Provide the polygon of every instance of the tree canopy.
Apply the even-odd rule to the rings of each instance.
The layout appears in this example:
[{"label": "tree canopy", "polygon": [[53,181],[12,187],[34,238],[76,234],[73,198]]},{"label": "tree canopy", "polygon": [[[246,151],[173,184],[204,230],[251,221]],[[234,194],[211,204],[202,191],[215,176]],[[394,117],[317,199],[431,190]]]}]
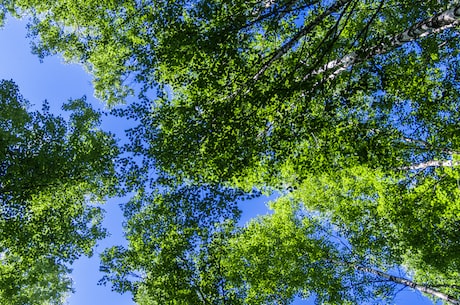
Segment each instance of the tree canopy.
[{"label": "tree canopy", "polygon": [[[138,100],[115,112],[119,115],[137,120],[140,124],[127,132],[130,142],[124,149],[143,160],[124,160],[123,184],[138,194],[125,206],[129,246],[108,249],[103,256],[103,268],[117,291],[132,291],[138,304],[286,304],[301,296],[314,295],[319,303],[343,304],[387,301],[402,285],[454,304],[460,304],[459,273],[460,260],[459,141],[459,86],[458,82],[460,5],[454,1],[373,1],[351,0],[321,1],[228,1],[224,0],[170,1],[35,1],[13,0],[1,3],[2,10],[18,17],[29,16],[34,51],[41,57],[59,52],[68,61],[82,63],[93,76],[96,96],[113,106],[133,96]],[[274,213],[239,227],[235,201],[262,193],[279,197],[272,205]],[[406,272],[404,276],[390,275],[398,267]]]},{"label": "tree canopy", "polygon": [[21,95],[17,86],[11,81],[1,80],[0,85],[0,148],[0,205],[0,299],[2,303],[23,305],[63,304],[65,295],[71,292],[71,282],[68,276],[69,264],[82,255],[91,255],[96,241],[104,237],[106,233],[101,224],[102,219],[101,208],[90,203],[102,202],[105,197],[114,193],[115,182],[113,162],[118,150],[112,135],[98,129],[100,114],[89,107],[84,98],[67,102],[63,108],[71,112],[69,121],[51,114],[45,102],[42,111],[29,111],[30,105]]}]

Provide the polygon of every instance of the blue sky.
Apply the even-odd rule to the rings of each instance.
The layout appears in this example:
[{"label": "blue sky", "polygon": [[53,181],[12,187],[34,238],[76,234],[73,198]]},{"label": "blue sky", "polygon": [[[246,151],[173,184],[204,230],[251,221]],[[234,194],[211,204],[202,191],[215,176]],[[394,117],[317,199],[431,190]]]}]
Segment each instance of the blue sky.
[{"label": "blue sky", "polygon": [[[40,63],[37,57],[31,54],[29,43],[26,38],[25,23],[15,20],[8,20],[5,27],[0,32],[0,79],[13,79],[19,87],[23,96],[33,104],[40,108],[42,100],[48,100],[52,110],[60,113],[60,105],[71,98],[78,98],[86,95],[89,101],[97,108],[105,108],[102,103],[93,98],[93,91],[90,77],[81,66],[64,64],[58,56],[45,58],[44,63]],[[69,305],[90,305],[94,304],[127,305],[134,305],[129,294],[121,295],[110,291],[110,287],[98,286],[96,282],[103,276],[98,272],[99,266],[98,254],[102,252],[104,248],[114,245],[124,244],[122,232],[122,224],[123,220],[119,206],[123,199],[111,199],[105,204],[106,214],[105,226],[112,235],[100,243],[92,258],[81,258],[73,265],[74,271],[72,275],[76,292],[69,298]],[[395,300],[395,304],[414,304],[425,305],[432,304],[429,300],[406,289],[402,293],[398,294]],[[242,204],[244,211],[243,220],[247,221],[252,216],[266,212],[265,199],[254,202]],[[115,121],[109,119],[103,122],[103,128],[110,130],[122,138],[124,126],[119,120]],[[305,304],[304,301],[297,304]]]},{"label": "blue sky", "polygon": [[[9,19],[4,29],[0,30],[0,79],[13,79],[19,87],[22,95],[33,104],[39,108],[45,99],[49,102],[52,110],[60,113],[60,107],[66,101],[72,98],[79,98],[86,94],[88,100],[96,107],[103,109],[104,105],[92,97],[92,89],[90,77],[81,66],[66,64],[57,56],[46,58],[43,63],[39,62],[38,58],[30,53],[29,43],[26,38],[25,23]],[[97,282],[103,276],[98,272],[99,266],[98,254],[106,247],[123,243],[122,232],[123,217],[119,208],[122,199],[111,199],[105,204],[106,214],[104,225],[112,235],[105,240],[101,241],[92,258],[81,258],[73,266],[74,271],[72,276],[76,293],[69,298],[69,305],[90,305],[94,304],[133,305],[130,295],[120,295],[111,291],[110,287],[98,286]],[[124,127],[106,120],[103,128],[111,130],[119,135]]]},{"label": "blue sky", "polygon": [[[26,38],[25,22],[10,19],[0,31],[0,75],[0,79],[13,79],[18,86],[22,95],[39,109],[43,101],[47,100],[50,104],[52,111],[63,114],[60,109],[61,105],[66,101],[72,98],[79,98],[85,95],[95,108],[104,108],[104,105],[93,97],[93,90],[90,77],[81,66],[73,64],[65,64],[59,56],[47,57],[42,64],[37,57],[31,54],[29,42]],[[97,282],[103,275],[98,272],[99,266],[98,256],[105,248],[115,245],[126,244],[123,238],[122,227],[123,217],[118,204],[125,202],[123,199],[115,198],[108,201],[104,207],[106,211],[104,225],[110,233],[110,237],[100,242],[92,258],[81,258],[74,264],[72,276],[76,293],[69,298],[69,305],[90,305],[94,304],[127,305],[135,304],[129,294],[122,295],[112,292],[110,287],[98,286]],[[119,138],[123,137],[123,130],[127,127],[117,119],[103,121],[102,128],[114,132]],[[248,203],[244,203],[243,207],[248,211],[243,217],[245,221],[252,215],[266,212],[264,200],[262,200],[248,208]]]}]

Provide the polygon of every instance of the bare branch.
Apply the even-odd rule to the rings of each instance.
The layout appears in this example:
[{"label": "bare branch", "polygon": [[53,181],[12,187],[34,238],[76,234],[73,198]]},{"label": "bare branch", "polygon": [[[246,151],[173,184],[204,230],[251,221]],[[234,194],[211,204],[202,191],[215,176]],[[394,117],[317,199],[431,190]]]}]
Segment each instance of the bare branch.
[{"label": "bare branch", "polygon": [[249,87],[258,81],[260,77],[264,74],[266,70],[270,68],[274,62],[289,52],[294,45],[302,38],[313,31],[324,19],[326,16],[338,11],[348,3],[353,0],[340,0],[331,6],[321,14],[317,16],[309,23],[300,28],[300,29],[293,37],[274,52],[273,52],[258,71],[258,72],[253,75],[249,82],[244,85],[234,92],[224,98],[227,99],[232,99],[244,91],[244,94],[246,94],[250,91]]},{"label": "bare branch", "polygon": [[312,22],[304,26],[287,42],[276,51],[270,58],[259,70],[252,78],[254,80],[258,80],[261,75],[278,59],[284,55],[303,37],[309,33],[318,25],[323,21],[325,17],[337,11],[349,2],[351,0],[340,0],[326,10],[321,14],[316,17]]}]

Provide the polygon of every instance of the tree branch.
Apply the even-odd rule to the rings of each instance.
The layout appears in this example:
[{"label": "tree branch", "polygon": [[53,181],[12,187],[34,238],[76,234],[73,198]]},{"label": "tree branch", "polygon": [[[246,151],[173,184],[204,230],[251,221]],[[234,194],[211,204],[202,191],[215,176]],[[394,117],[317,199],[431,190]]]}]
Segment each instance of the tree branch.
[{"label": "tree branch", "polygon": [[449,295],[427,286],[418,284],[408,279],[396,276],[391,275],[375,269],[361,266],[357,265],[354,265],[354,268],[362,272],[369,273],[388,280],[398,284],[404,285],[405,286],[433,296],[452,304],[460,305],[460,300],[457,299]]},{"label": "tree branch", "polygon": [[426,169],[430,167],[451,167],[460,165],[460,161],[446,160],[431,160],[429,161],[415,164],[408,166],[398,168],[398,170],[422,170]]},{"label": "tree branch", "polygon": [[405,31],[397,35],[385,38],[383,43],[357,51],[351,53],[339,59],[333,60],[324,65],[323,67],[308,74],[302,79],[305,81],[316,75],[332,70],[335,70],[326,78],[330,80],[333,79],[343,71],[355,64],[362,62],[372,57],[386,53],[401,46],[406,43],[414,41],[418,39],[432,34],[441,32],[449,28],[451,28],[460,24],[460,4],[439,14],[415,24]]},{"label": "tree branch", "polygon": [[454,154],[460,154],[460,152],[458,151],[452,150],[445,148],[439,148],[435,147],[431,144],[430,143],[423,140],[410,138],[408,137],[404,137],[402,140],[405,142],[409,143],[413,143],[421,146],[425,148],[426,149],[438,151],[451,155]]},{"label": "tree branch", "polygon": [[284,55],[303,37],[309,33],[318,25],[323,21],[325,17],[337,11],[352,0],[338,0],[335,4],[331,6],[321,14],[316,17],[312,22],[308,24],[303,26],[293,37],[282,46],[274,53],[272,54],[270,58],[259,70],[252,78],[254,80],[258,80],[263,73],[278,59]]}]

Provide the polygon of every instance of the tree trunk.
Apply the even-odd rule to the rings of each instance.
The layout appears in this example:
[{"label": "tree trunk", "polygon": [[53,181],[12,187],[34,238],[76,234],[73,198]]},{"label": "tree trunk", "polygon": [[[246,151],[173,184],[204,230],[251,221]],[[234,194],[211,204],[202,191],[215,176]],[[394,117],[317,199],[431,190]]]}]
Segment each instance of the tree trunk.
[{"label": "tree trunk", "polygon": [[334,70],[326,79],[333,79],[343,71],[354,65],[354,64],[362,62],[374,56],[386,53],[403,45],[404,44],[429,35],[434,33],[438,33],[460,24],[460,4],[433,17],[424,20],[412,26],[405,31],[397,35],[385,38],[383,43],[369,47],[359,51],[353,52],[341,58],[329,62],[319,69],[305,76],[303,81],[307,80],[313,76],[329,71]]},{"label": "tree trunk", "polygon": [[460,165],[460,161],[444,160],[445,161],[439,160],[433,160],[425,162],[424,162],[403,167],[397,169],[402,170],[415,170],[426,169],[430,167],[451,167]]},{"label": "tree trunk", "polygon": [[318,25],[324,20],[324,18],[332,13],[336,12],[346,5],[351,0],[340,0],[331,6],[321,14],[316,17],[313,21],[308,24],[304,26],[288,41],[282,46],[273,54],[271,56],[269,60],[265,62],[263,66],[259,70],[252,78],[254,80],[258,80],[261,75],[278,59],[284,55],[303,37],[309,33]]},{"label": "tree trunk", "polygon": [[388,280],[397,284],[403,285],[419,291],[423,293],[428,294],[447,302],[453,304],[460,305],[460,300],[427,286],[418,284],[408,279],[391,275],[378,270],[366,267],[360,266],[355,265],[354,268],[362,272],[369,273]]}]

